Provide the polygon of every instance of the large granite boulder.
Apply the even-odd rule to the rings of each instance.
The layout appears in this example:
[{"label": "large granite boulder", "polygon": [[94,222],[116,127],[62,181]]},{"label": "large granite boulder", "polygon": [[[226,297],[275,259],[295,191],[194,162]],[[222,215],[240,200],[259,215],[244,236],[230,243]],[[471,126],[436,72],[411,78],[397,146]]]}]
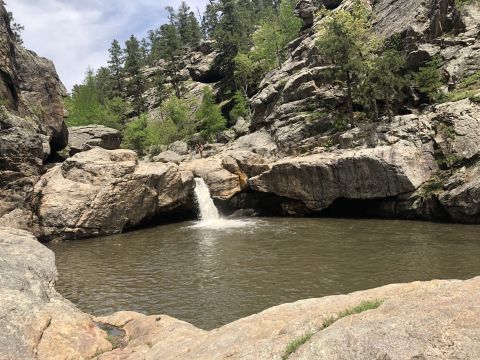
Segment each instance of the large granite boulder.
[{"label": "large granite boulder", "polygon": [[98,354],[112,349],[112,345],[107,340],[107,334],[98,328],[89,315],[82,313],[55,291],[54,286],[57,276],[54,253],[42,245],[28,232],[0,226],[0,326],[2,330],[0,334],[0,359],[44,360],[57,359],[89,359]]},{"label": "large granite boulder", "polygon": [[270,170],[250,179],[250,187],[254,190],[266,193],[272,193],[287,198],[302,201],[309,211],[320,211],[326,209],[337,199],[367,199],[390,198],[414,191],[430,178],[438,168],[432,154],[421,146],[418,147],[409,142],[401,140],[390,146],[381,146],[373,148],[354,150],[341,150],[294,158],[285,158],[270,165]]},{"label": "large granite boulder", "polygon": [[141,162],[135,152],[127,150],[107,150],[100,148],[95,148],[90,151],[79,153],[47,172],[35,186],[35,209],[42,235],[41,239],[47,241],[58,239],[73,239],[120,233],[126,228],[133,227],[176,208],[189,202],[194,188],[193,175],[187,171],[180,171],[176,165],[159,163]]},{"label": "large granite boulder", "polygon": [[466,99],[461,101],[446,103],[436,106],[433,112],[426,115],[434,123],[436,132],[435,137],[435,142],[442,152],[447,157],[451,157],[451,162],[457,163],[460,162],[468,162],[477,156],[480,152],[480,105]]},{"label": "large granite boulder", "polygon": [[191,79],[196,82],[207,83],[214,83],[222,79],[222,75],[220,70],[219,61],[220,53],[215,48],[215,42],[211,40],[207,40],[202,42],[195,50],[191,52],[189,64],[187,66]]},{"label": "large granite boulder", "polygon": [[122,135],[120,131],[100,125],[90,125],[86,126],[71,127],[68,129],[69,135],[69,150],[70,156],[72,156],[79,152],[91,149],[91,147],[100,147],[109,150],[114,150],[119,149],[122,141]]}]

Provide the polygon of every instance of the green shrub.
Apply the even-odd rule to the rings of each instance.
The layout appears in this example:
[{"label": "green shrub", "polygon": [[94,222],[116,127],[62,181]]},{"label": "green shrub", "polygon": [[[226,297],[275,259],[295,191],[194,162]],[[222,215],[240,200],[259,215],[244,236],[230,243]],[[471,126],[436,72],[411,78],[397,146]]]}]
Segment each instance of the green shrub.
[{"label": "green shrub", "polygon": [[230,119],[235,123],[240,117],[247,118],[249,115],[249,107],[247,99],[245,97],[241,91],[237,91],[234,96],[233,101],[234,99],[234,106],[230,112],[229,115],[230,115]]},{"label": "green shrub", "polygon": [[210,88],[206,87],[204,93],[201,105],[196,114],[197,119],[201,122],[201,132],[207,140],[211,140],[217,134],[222,131],[226,128],[226,119],[223,117],[219,108],[216,104],[213,94]]},{"label": "green shrub", "polygon": [[148,145],[149,138],[147,129],[148,125],[147,116],[143,114],[139,116],[139,117],[127,124],[123,132],[123,136],[124,146],[130,149],[137,151],[139,155],[143,155],[145,149]]},{"label": "green shrub", "polygon": [[415,84],[420,92],[428,96],[431,101],[436,101],[440,98],[440,94],[439,89],[443,86],[442,77],[440,71],[441,59],[437,56],[430,61],[423,67],[420,68],[418,72],[414,76],[414,80]]}]

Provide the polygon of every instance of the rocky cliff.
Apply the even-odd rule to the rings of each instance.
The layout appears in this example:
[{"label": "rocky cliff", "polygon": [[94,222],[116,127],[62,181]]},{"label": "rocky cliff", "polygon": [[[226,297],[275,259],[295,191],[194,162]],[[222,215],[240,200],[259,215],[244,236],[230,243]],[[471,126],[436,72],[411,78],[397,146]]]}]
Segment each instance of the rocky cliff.
[{"label": "rocky cliff", "polygon": [[68,134],[64,119],[65,115],[63,101],[66,91],[59,79],[52,62],[37,55],[14,42],[7,13],[4,6],[0,4],[0,170],[0,224],[31,229],[34,223],[31,206],[33,187],[43,170],[43,164],[52,153],[65,147],[68,141]]}]

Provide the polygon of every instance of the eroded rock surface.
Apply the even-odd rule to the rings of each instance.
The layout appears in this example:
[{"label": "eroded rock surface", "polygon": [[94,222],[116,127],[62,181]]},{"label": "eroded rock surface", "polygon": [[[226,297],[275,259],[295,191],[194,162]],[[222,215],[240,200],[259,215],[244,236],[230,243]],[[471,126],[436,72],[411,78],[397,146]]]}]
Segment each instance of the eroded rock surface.
[{"label": "eroded rock surface", "polygon": [[135,152],[127,150],[107,150],[100,148],[95,148],[90,151],[79,153],[47,172],[35,186],[35,207],[43,240],[64,239],[72,239],[119,233],[126,228],[135,226],[189,202],[194,186],[192,173],[181,170],[174,164],[152,163],[140,162]]},{"label": "eroded rock surface", "polygon": [[327,208],[336,200],[341,198],[352,199],[371,199],[395,197],[402,194],[415,191],[418,187],[428,180],[436,169],[436,164],[432,155],[420,148],[413,146],[407,142],[401,141],[392,146],[384,146],[367,149],[355,150],[341,150],[329,153],[317,154],[303,157],[284,159],[270,165],[270,170],[249,180],[253,190],[268,193],[272,193],[291,199],[301,200],[309,210],[320,211]]},{"label": "eroded rock surface", "polygon": [[122,141],[122,135],[120,131],[100,125],[90,125],[84,126],[71,127],[68,129],[69,133],[69,152],[71,156],[79,152],[91,149],[91,147],[100,147],[109,150],[114,150],[119,149]]},{"label": "eroded rock surface", "polygon": [[31,206],[33,187],[43,171],[43,164],[53,152],[62,149],[67,143],[68,134],[64,119],[64,111],[63,98],[66,92],[58,77],[53,63],[25,49],[15,42],[9,24],[8,14],[2,2],[0,6],[0,171],[0,225],[14,226],[25,229],[32,229],[35,221]]},{"label": "eroded rock surface", "polygon": [[20,359],[24,360],[35,359],[43,360],[58,359],[87,359],[113,348],[107,340],[107,335],[96,326],[89,315],[82,313],[55,291],[54,286],[57,276],[54,254],[36,240],[31,233],[24,231],[0,226],[0,329],[0,359]]},{"label": "eroded rock surface", "polygon": [[[124,348],[101,354],[100,360],[128,359],[133,360],[142,357],[146,359],[242,359],[261,360],[281,359],[289,343],[309,333],[312,337],[290,355],[288,359],[349,359],[353,360],[433,358],[438,359],[477,359],[480,355],[480,330],[477,325],[480,312],[480,277],[465,281],[437,281],[390,285],[380,288],[343,295],[305,300],[275,307],[208,332],[193,328],[190,325],[166,316],[145,316],[132,313],[119,313],[98,320],[122,327],[127,331],[128,345]],[[353,308],[363,301],[384,300],[380,307],[341,319],[325,329],[324,321],[344,310]]]}]

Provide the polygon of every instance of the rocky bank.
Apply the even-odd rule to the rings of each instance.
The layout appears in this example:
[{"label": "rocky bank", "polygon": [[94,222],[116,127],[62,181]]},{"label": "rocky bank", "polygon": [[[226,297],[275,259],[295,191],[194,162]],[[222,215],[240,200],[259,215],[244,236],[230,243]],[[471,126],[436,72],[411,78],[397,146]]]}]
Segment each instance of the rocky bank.
[{"label": "rocky bank", "polygon": [[[477,324],[480,314],[480,278],[463,281],[437,281],[390,285],[376,289],[281,305],[210,331],[199,329],[192,325],[165,315],[148,316],[131,312],[120,312],[107,317],[95,318],[81,312],[55,292],[54,285],[57,275],[53,253],[42,245],[28,232],[0,227],[0,294],[3,298],[0,302],[0,359],[97,359],[101,360],[114,359],[206,359],[330,359],[446,359],[478,359],[480,355],[480,329]],[[374,299],[381,305],[372,309],[340,318],[339,313]],[[288,345],[302,337],[305,343],[293,347]],[[292,353],[286,356],[287,347]]]}]

